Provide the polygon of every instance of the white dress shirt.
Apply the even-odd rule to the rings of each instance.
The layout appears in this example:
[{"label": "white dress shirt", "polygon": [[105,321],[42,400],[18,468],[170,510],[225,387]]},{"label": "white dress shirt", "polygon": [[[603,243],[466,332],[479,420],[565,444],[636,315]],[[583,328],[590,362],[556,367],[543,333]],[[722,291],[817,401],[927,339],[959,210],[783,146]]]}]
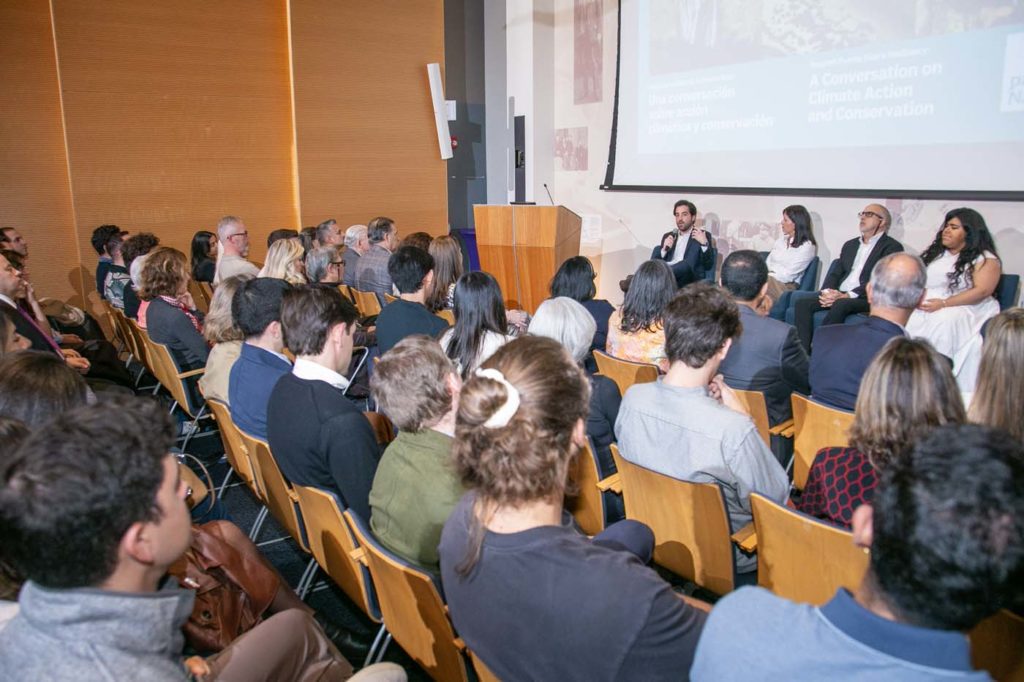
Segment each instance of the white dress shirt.
[{"label": "white dress shirt", "polygon": [[846,293],[852,298],[857,298],[857,294],[852,291],[860,285],[860,277],[866,261],[869,255],[877,242],[886,232],[879,232],[866,243],[861,239],[859,240],[858,249],[850,272],[840,285],[839,290]]},{"label": "white dress shirt", "polygon": [[346,390],[350,384],[349,380],[342,375],[324,366],[310,360],[299,357],[297,357],[293,367],[292,374],[300,379],[309,380],[319,380],[327,383],[342,391]]},{"label": "white dress shirt", "polygon": [[[667,261],[670,266],[683,260],[687,246],[692,234],[692,228],[684,233],[680,232],[676,237],[675,250],[672,259]],[[701,245],[701,251],[706,252],[709,245]],[[666,249],[662,248],[661,252],[664,257]]]},{"label": "white dress shirt", "polygon": [[815,256],[817,246],[809,240],[805,241],[798,247],[794,248],[790,246],[791,238],[783,235],[777,239],[767,257],[767,265],[771,276],[782,284],[799,281],[808,266]]}]

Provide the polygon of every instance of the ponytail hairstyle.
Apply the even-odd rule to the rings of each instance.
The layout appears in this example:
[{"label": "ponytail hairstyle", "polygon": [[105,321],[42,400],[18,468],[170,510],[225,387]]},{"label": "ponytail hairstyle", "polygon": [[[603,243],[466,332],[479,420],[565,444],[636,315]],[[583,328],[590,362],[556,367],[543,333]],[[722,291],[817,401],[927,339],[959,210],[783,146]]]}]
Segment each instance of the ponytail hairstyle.
[{"label": "ponytail hairstyle", "polygon": [[471,520],[467,556],[455,567],[458,575],[467,576],[479,561],[487,517],[499,506],[515,506],[539,500],[561,499],[566,486],[569,464],[579,447],[573,441],[574,428],[588,414],[590,386],[584,373],[561,344],[549,338],[525,335],[505,344],[468,378],[461,390],[452,455],[456,471],[465,487],[474,491],[476,498]]}]

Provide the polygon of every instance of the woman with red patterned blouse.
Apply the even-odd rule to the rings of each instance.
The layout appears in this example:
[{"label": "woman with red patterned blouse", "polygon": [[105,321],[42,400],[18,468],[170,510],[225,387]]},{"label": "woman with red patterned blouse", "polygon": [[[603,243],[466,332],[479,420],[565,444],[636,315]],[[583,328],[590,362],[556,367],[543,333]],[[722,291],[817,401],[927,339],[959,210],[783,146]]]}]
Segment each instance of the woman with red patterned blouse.
[{"label": "woman with red patterned blouse", "polygon": [[927,341],[896,336],[888,342],[870,364],[860,385],[848,447],[829,447],[819,451],[810,470],[807,483],[796,504],[797,510],[849,529],[854,509],[871,501],[876,483],[876,470],[884,467],[931,428],[948,423],[965,422],[965,408],[948,360],[937,352]]}]

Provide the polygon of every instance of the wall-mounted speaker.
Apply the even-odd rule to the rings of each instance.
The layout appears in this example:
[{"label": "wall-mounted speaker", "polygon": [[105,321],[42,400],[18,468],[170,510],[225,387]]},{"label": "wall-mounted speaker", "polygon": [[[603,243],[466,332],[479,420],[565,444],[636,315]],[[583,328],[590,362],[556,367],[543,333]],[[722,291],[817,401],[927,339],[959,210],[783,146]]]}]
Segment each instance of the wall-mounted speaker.
[{"label": "wall-mounted speaker", "polygon": [[452,145],[447,116],[447,112],[439,63],[428,63],[427,70],[435,123],[441,159],[449,159],[453,157]]}]

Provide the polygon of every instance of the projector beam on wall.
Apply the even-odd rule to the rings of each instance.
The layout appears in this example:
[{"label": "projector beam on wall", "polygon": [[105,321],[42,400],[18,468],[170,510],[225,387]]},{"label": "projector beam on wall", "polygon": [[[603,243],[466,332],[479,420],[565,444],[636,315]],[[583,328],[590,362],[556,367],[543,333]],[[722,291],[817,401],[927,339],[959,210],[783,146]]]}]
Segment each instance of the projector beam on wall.
[{"label": "projector beam on wall", "polygon": [[444,95],[439,63],[428,63],[427,69],[435,123],[437,131],[441,159],[449,159],[453,157],[452,142],[448,124],[447,111]]}]

